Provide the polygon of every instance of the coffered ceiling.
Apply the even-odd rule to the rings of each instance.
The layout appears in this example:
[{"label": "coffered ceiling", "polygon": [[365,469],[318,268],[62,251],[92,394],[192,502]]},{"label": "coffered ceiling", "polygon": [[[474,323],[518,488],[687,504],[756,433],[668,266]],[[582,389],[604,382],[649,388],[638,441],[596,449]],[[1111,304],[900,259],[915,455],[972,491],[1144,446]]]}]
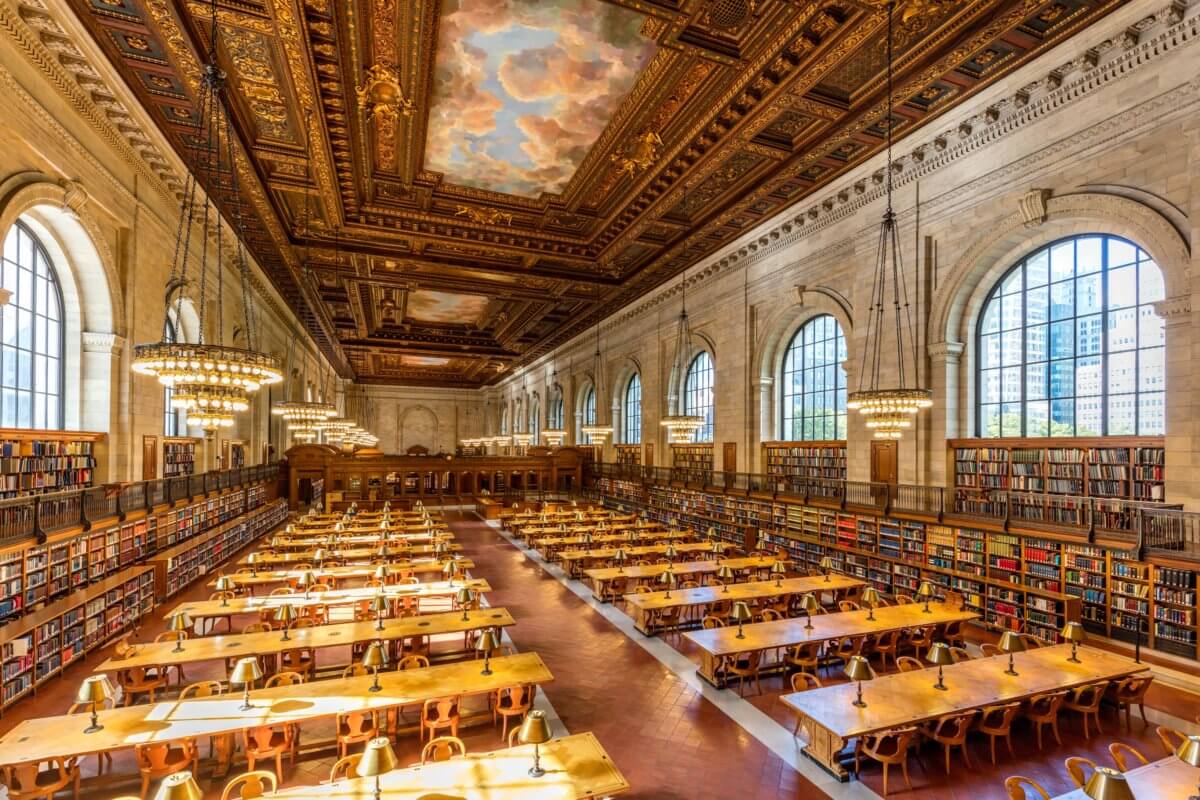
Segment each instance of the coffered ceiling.
[{"label": "coffered ceiling", "polygon": [[[897,100],[887,109],[884,46],[886,1],[873,0],[217,0],[217,51],[241,153],[238,176],[247,203],[246,243],[344,376],[364,382],[483,386],[579,332],[591,319],[644,293],[782,209],[810,195],[883,147],[887,125],[902,138],[1041,51],[1121,4],[1114,0],[900,0],[896,12]],[[198,75],[212,41],[209,3],[180,0],[69,0],[181,155],[196,138]],[[228,209],[233,205],[226,180],[213,191]]]}]

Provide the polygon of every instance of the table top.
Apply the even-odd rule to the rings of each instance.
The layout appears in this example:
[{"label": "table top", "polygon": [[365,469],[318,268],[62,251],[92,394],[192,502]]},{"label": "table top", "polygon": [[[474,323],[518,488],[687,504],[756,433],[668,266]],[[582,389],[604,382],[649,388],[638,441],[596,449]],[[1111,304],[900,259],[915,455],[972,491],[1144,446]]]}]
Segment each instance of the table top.
[{"label": "table top", "polygon": [[783,702],[839,736],[846,738],[937,718],[952,713],[1020,700],[1035,695],[1128,676],[1145,671],[1147,667],[1130,658],[1085,646],[1079,648],[1080,664],[1069,663],[1070,645],[1060,644],[1013,654],[1017,676],[1005,675],[1008,655],[1000,655],[975,659],[944,667],[944,681],[949,690],[941,691],[932,688],[934,673],[931,669],[885,675],[863,684],[865,708],[854,707],[855,684],[847,683],[782,696]]},{"label": "table top", "polygon": [[460,611],[383,620],[384,630],[376,630],[376,620],[322,625],[290,630],[287,642],[283,640],[281,631],[246,634],[229,634],[191,639],[183,641],[183,652],[174,652],[175,642],[136,643],[131,654],[123,658],[111,657],[94,668],[94,672],[113,672],[134,667],[153,667],[279,653],[295,649],[331,647],[376,640],[396,640],[410,637],[464,632],[493,626],[505,627],[516,623],[505,608],[488,608],[468,612],[468,619],[464,622]]},{"label": "table top", "polygon": [[303,684],[251,691],[252,710],[241,711],[242,693],[240,689],[215,698],[164,701],[99,711],[99,720],[104,729],[91,734],[82,733],[88,722],[87,715],[62,715],[34,718],[21,722],[0,739],[0,763],[9,764],[115,750],[140,744],[236,732],[248,727],[333,716],[340,712],[379,709],[448,696],[484,693],[519,684],[546,684],[554,678],[536,652],[491,658],[492,676],[481,676],[481,661],[474,660],[401,671],[391,670],[379,672],[380,692],[368,692],[373,677],[333,678]]},{"label": "table top", "polygon": [[923,605],[915,604],[898,605],[875,609],[873,621],[867,619],[870,612],[866,610],[814,615],[811,620],[812,630],[806,630],[807,620],[803,617],[747,624],[743,626],[744,639],[737,639],[738,628],[734,625],[722,628],[688,631],[683,635],[702,649],[714,655],[721,656],[860,635],[907,629],[978,618],[978,614],[940,603],[930,605],[931,613],[923,613]]},{"label": "table top", "polygon": [[[534,746],[527,745],[484,753],[468,753],[467,757],[395,770],[380,777],[381,797],[388,800],[579,800],[611,796],[626,792],[631,786],[591,732],[555,739],[539,747],[541,763],[547,774],[537,779],[529,777],[528,770],[532,764]],[[284,800],[361,800],[372,797],[376,779],[356,777],[330,784],[286,788],[266,797]]]},{"label": "table top", "polygon": [[846,589],[864,585],[864,580],[834,574],[827,583],[823,577],[799,577],[785,579],[779,582],[772,580],[730,584],[724,587],[714,586],[705,586],[692,589],[673,589],[668,594],[667,590],[642,594],[626,594],[625,599],[628,604],[643,609],[659,609],[680,606],[704,605],[721,601],[753,600],[786,595]]},{"label": "table top", "polygon": [[450,541],[455,538],[452,532],[445,530],[436,530],[431,532],[403,533],[391,532],[386,540],[379,531],[372,533],[338,534],[336,542],[332,541],[332,534],[308,535],[279,535],[265,541],[263,548],[268,549],[310,549],[320,546],[324,547],[363,544],[377,546],[384,543],[389,544],[403,542],[411,543],[435,541]]},{"label": "table top", "polygon": [[448,580],[415,584],[390,584],[383,587],[363,587],[315,593],[310,593],[307,600],[301,590],[294,595],[276,596],[240,597],[229,599],[226,604],[219,600],[192,601],[179,604],[163,615],[165,619],[180,611],[186,611],[194,618],[206,618],[245,614],[256,614],[263,610],[272,610],[284,605],[292,605],[298,612],[311,607],[353,604],[363,600],[369,600],[381,592],[390,598],[419,597],[439,597],[452,596],[465,586],[478,593],[486,593],[493,590],[487,580],[475,578],[455,580],[452,585]]},{"label": "table top", "polygon": [[[553,547],[573,545],[581,545],[587,543],[582,535],[574,535],[562,536],[534,536],[530,541],[534,549],[548,546]],[[643,531],[639,530],[633,541],[650,541],[688,539],[695,535],[689,531],[657,531],[647,529]],[[593,534],[590,544],[602,544],[614,542],[631,541],[628,531],[620,533],[611,533]]]},{"label": "table top", "polygon": [[[231,573],[227,575],[239,585],[258,585],[284,582],[300,578],[306,570],[273,570],[259,569],[256,575],[249,573]],[[440,573],[447,562],[429,558],[409,560],[401,556],[394,556],[388,560],[389,568],[398,571],[411,571],[415,573]],[[348,579],[362,577],[366,578],[373,577],[376,565],[365,565],[317,568],[310,570],[319,578]],[[455,558],[461,570],[468,570],[474,568],[474,562],[467,558]],[[215,588],[215,577],[206,584],[210,588]]]},{"label": "table top", "polygon": [[[259,553],[257,557],[259,565],[298,562],[313,562],[316,549],[277,554]],[[362,559],[373,559],[377,557],[379,547],[338,549],[326,547],[326,558],[330,560]],[[422,556],[435,555],[434,546],[422,545],[400,548],[397,541],[389,544],[391,558],[397,555]],[[454,543],[446,543],[446,552],[457,552],[462,550],[462,545]],[[239,558],[238,564],[248,564],[248,555]]]},{"label": "table top", "polygon": [[[608,547],[582,551],[568,551],[558,555],[564,561],[611,558],[615,556],[617,548]],[[630,559],[645,555],[660,555],[666,552],[666,543],[622,548]],[[706,553],[711,551],[711,543],[707,542],[675,543],[675,548],[678,553]],[[610,577],[628,576],[636,566],[627,564],[623,573],[616,574],[616,568],[601,568],[594,570],[586,570],[588,574],[606,569],[613,569],[614,575]],[[698,561],[694,562],[681,562],[685,564],[717,564],[721,562],[709,561]],[[733,549],[734,545],[722,542],[726,550]],[[701,567],[692,571],[705,571]],[[764,566],[769,567],[773,559]]]},{"label": "table top", "polygon": [[[1197,785],[1200,781],[1200,771],[1175,757],[1169,757],[1143,765],[1124,773],[1134,798],[1154,798],[1158,800],[1184,800],[1197,794]],[[1076,789],[1067,793],[1056,796],[1055,800],[1091,800],[1082,789]]]},{"label": "table top", "polygon": [[[723,565],[728,565],[735,570],[768,568],[777,560],[773,557],[748,556],[715,560],[677,562],[671,565],[672,570],[678,576],[716,572]],[[666,570],[667,564],[653,564],[649,565],[626,565],[622,570],[616,567],[597,568],[585,570],[583,574],[595,581],[605,581],[626,578],[638,579],[657,576]],[[677,546],[676,550],[682,550],[682,546]],[[625,551],[632,556],[631,549]]]}]

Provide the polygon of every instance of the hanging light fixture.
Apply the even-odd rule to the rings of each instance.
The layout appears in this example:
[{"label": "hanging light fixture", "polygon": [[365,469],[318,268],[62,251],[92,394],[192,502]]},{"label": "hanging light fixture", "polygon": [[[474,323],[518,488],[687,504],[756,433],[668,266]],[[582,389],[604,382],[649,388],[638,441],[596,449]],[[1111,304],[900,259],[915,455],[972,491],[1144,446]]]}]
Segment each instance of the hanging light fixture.
[{"label": "hanging light fixture", "polygon": [[[581,433],[589,438],[589,442],[594,445],[603,446],[608,437],[613,434],[613,428],[609,425],[600,424],[600,410],[602,406],[602,377],[603,363],[600,345],[600,332],[601,314],[597,310],[596,333],[596,345],[593,357],[593,387],[595,395],[595,418],[592,423],[582,425],[580,429]],[[597,288],[596,300],[599,301],[599,288]]]},{"label": "hanging light fixture", "polygon": [[[696,434],[705,424],[704,416],[683,414],[682,397],[678,393],[670,398],[677,413],[672,413],[662,418],[661,425],[667,429],[669,444],[693,443]],[[688,315],[686,309],[686,269],[680,282],[681,290],[681,311],[677,322],[676,346],[672,369],[672,374],[676,379],[676,386],[685,379],[692,340]]]},{"label": "hanging light fixture", "polygon": [[[217,24],[215,0],[212,6],[211,50],[201,78],[197,127],[183,196],[161,330],[166,330],[170,315],[172,292],[176,295],[176,319],[181,317],[184,288],[188,283],[188,269],[192,254],[192,223],[199,215],[201,224],[198,249],[199,327],[196,343],[162,341],[134,346],[132,371],[157,378],[161,385],[172,388],[172,407],[186,411],[187,424],[210,431],[233,426],[237,414],[249,409],[249,397],[262,386],[282,382],[283,375],[278,358],[258,350],[248,265],[241,237],[241,216],[231,122],[221,96],[226,76],[217,63]],[[227,184],[234,203],[236,260],[242,282],[245,348],[224,343],[222,246],[224,231],[212,192]],[[211,270],[216,276],[215,308],[217,313],[216,342],[205,340],[206,310],[210,301],[208,276]],[[203,199],[197,196],[198,187],[204,192]]]},{"label": "hanging light fixture", "polygon": [[[560,447],[565,441],[567,431],[561,427],[549,427],[542,430],[542,436],[549,447]],[[551,409],[555,408],[555,393],[559,392],[559,378],[556,365],[552,368],[551,385]],[[561,419],[559,423],[561,426]]]},{"label": "hanging light fixture", "polygon": [[[903,277],[903,268],[896,219],[892,204],[893,184],[892,174],[893,108],[893,17],[895,2],[889,2],[887,40],[887,98],[886,115],[887,157],[885,171],[887,206],[880,229],[867,332],[867,350],[862,361],[858,389],[847,397],[847,408],[856,410],[865,417],[865,425],[873,431],[875,439],[900,439],[920,410],[932,407],[932,391],[915,386],[918,364],[915,333]],[[880,371],[882,366],[881,343],[889,278],[896,342],[896,364],[898,383],[891,387],[880,387]],[[914,386],[908,385],[906,362],[909,348],[904,341],[906,328],[911,351]]]}]

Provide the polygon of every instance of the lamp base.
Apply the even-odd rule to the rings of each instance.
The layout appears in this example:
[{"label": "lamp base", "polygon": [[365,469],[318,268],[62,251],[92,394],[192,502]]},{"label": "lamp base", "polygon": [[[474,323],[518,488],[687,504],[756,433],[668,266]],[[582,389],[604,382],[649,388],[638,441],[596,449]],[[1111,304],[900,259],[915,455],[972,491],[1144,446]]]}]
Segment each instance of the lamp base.
[{"label": "lamp base", "polygon": [[852,702],[853,706],[860,708],[864,708],[868,705],[865,701],[861,700],[856,700]]},{"label": "lamp base", "polygon": [[368,691],[373,693],[381,691],[382,687],[379,685],[374,685],[370,687],[369,686]]},{"label": "lamp base", "polygon": [[84,729],[83,733],[90,734],[98,732],[103,730],[104,726],[99,724],[93,723]]},{"label": "lamp base", "polygon": [[543,777],[547,772],[539,766],[534,766],[529,769],[527,773],[530,777],[535,778],[539,778]]},{"label": "lamp base", "polygon": [[1012,676],[1018,676],[1019,674],[1015,669],[1009,668],[1004,671],[1004,674]]},{"label": "lamp base", "polygon": [[493,674],[493,671],[488,668],[483,669],[480,674],[483,676],[489,676]]},{"label": "lamp base", "polygon": [[238,707],[240,711],[248,711],[253,709],[254,707],[253,705],[247,702],[242,705]]},{"label": "lamp base", "polygon": [[1072,657],[1068,657],[1066,660],[1071,663],[1075,663],[1078,664],[1083,662],[1078,658],[1073,656]]},{"label": "lamp base", "polygon": [[948,690],[948,687],[940,681],[932,686],[934,689],[944,691]]}]

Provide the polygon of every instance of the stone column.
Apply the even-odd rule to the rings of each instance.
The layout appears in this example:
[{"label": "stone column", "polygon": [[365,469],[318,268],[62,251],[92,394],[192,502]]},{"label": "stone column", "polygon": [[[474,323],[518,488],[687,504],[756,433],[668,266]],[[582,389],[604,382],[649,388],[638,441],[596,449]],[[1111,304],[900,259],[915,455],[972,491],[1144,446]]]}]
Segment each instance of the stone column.
[{"label": "stone column", "polygon": [[114,334],[84,331],[81,336],[81,378],[78,389],[80,398],[80,426],[82,430],[108,433],[107,453],[98,458],[98,473],[96,483],[126,480],[132,478],[132,449],[118,420],[121,355],[126,340]]},{"label": "stone column", "polygon": [[[774,378],[769,376],[760,376],[757,380],[758,389],[759,443],[777,439],[774,426],[777,415],[774,406]],[[745,471],[757,473],[765,473],[766,465],[762,460],[762,448],[758,447],[755,452],[747,454]]]},{"label": "stone column", "polygon": [[1198,408],[1194,395],[1193,364],[1195,350],[1192,333],[1192,297],[1185,294],[1154,303],[1155,311],[1164,321],[1165,327],[1165,462],[1165,498],[1172,503],[1182,503],[1190,510],[1196,510],[1199,500],[1195,480],[1198,473],[1196,461],[1198,427],[1195,418]]},{"label": "stone column", "polygon": [[927,445],[930,456],[927,484],[945,486],[952,484],[952,477],[947,474],[947,440],[964,436],[965,432],[960,429],[961,411],[965,403],[961,390],[961,361],[965,346],[962,342],[944,341],[929,344],[927,350],[930,360],[930,385],[934,405],[929,411],[929,435]]}]

